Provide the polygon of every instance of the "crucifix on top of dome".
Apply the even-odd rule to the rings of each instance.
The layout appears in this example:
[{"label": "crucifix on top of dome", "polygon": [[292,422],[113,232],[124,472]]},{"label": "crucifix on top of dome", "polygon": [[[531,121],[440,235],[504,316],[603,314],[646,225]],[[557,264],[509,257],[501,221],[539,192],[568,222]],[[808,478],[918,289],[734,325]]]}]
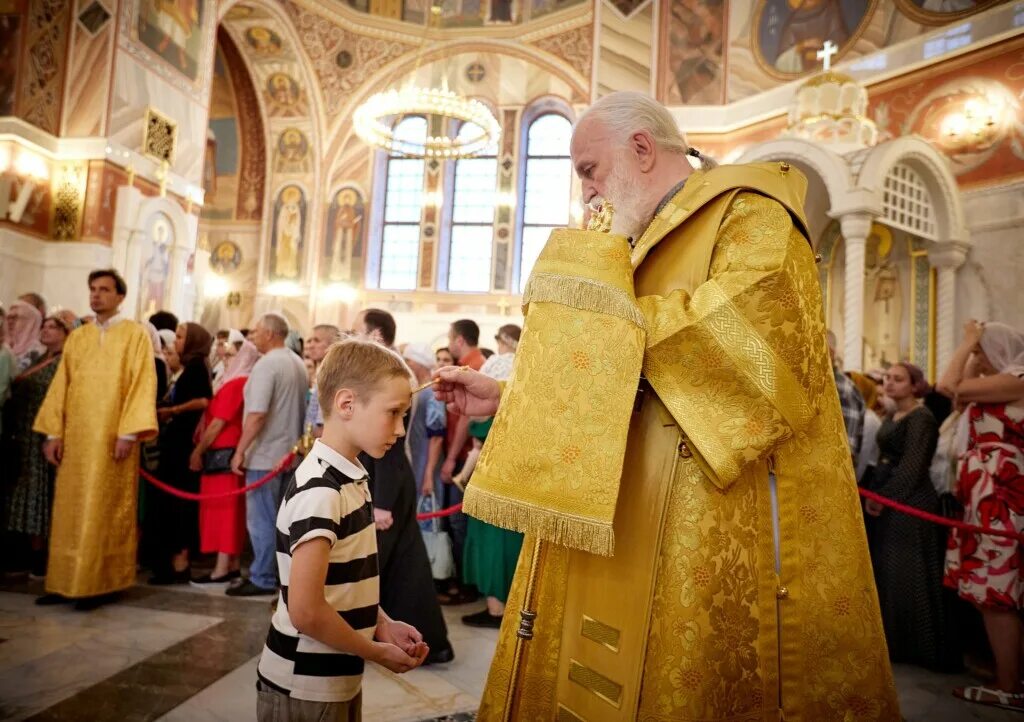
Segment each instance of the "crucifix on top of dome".
[{"label": "crucifix on top of dome", "polygon": [[837,45],[830,40],[825,40],[822,50],[816,52],[816,59],[823,61],[823,69],[826,73],[830,70],[832,57],[838,53],[839,49]]}]

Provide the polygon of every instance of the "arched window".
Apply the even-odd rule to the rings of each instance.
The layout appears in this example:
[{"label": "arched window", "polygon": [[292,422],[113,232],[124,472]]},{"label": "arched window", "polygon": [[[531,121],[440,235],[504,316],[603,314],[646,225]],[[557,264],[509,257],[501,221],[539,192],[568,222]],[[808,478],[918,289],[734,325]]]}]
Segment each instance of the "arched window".
[{"label": "arched window", "polygon": [[[454,189],[452,195],[451,228],[447,287],[449,291],[488,292],[491,288],[491,264],[493,244],[493,227],[496,202],[497,165],[496,148],[492,145],[484,155],[457,160],[454,165]],[[457,136],[461,139],[466,135],[478,135],[480,131],[473,124],[465,123]]]},{"label": "arched window", "polygon": [[[392,154],[387,158],[384,211],[383,216],[379,288],[391,290],[412,290],[416,289],[419,254],[421,214],[423,205],[424,160],[407,158]],[[423,143],[427,134],[427,120],[420,116],[410,116],[401,120],[395,128],[396,141]]]},{"label": "arched window", "polygon": [[570,219],[572,168],[569,151],[572,128],[569,120],[559,113],[550,112],[539,116],[530,123],[527,133],[522,203],[522,221],[520,227],[520,259],[518,283],[520,293],[523,291],[533,267],[552,229],[569,225]]}]

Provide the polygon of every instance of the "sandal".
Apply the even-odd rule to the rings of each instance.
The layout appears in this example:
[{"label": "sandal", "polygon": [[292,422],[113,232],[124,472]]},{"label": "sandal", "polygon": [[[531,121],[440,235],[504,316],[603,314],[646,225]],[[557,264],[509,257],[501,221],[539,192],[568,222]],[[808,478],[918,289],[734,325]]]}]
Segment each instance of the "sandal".
[{"label": "sandal", "polygon": [[967,687],[954,689],[953,693],[956,697],[972,703],[1020,712],[1024,712],[1024,693],[1012,693],[980,686],[971,686]]}]

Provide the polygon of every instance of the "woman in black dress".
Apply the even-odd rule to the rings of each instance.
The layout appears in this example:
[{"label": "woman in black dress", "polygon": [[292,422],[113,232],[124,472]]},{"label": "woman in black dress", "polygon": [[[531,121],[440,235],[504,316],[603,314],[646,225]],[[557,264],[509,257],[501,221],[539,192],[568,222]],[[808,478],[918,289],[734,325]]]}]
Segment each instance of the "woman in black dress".
[{"label": "woman in black dress", "polygon": [[[961,666],[948,642],[946,613],[943,598],[944,529],[931,523],[885,507],[869,499],[865,504],[865,512],[872,517],[869,536],[871,555],[890,657],[893,661],[920,665],[935,670],[950,670]],[[939,511],[938,497],[928,473],[938,440],[938,425],[931,411],[919,402],[929,388],[922,371],[910,363],[901,363],[890,366],[885,377],[885,393],[895,404],[896,412],[886,417],[877,433],[879,460],[870,488],[880,495],[933,514]]]},{"label": "woman in black dress", "polygon": [[[160,448],[157,478],[181,490],[195,493],[199,492],[199,473],[189,470],[189,458],[194,445],[193,438],[198,424],[212,396],[212,386],[208,361],[213,338],[202,326],[190,322],[180,325],[177,330],[175,346],[181,362],[181,373],[174,384],[168,402],[158,408],[158,417],[162,424],[159,443]],[[190,579],[190,552],[198,546],[198,507],[196,502],[183,499],[153,488],[147,498],[147,532],[158,550],[151,584],[187,583]]]},{"label": "woman in black dress", "polygon": [[416,517],[417,493],[414,473],[405,452],[405,438],[401,437],[380,460],[363,453],[358,458],[368,473],[377,529],[381,608],[387,610],[389,614],[414,626],[422,635],[431,650],[423,664],[447,663],[455,657],[448,638],[446,625],[437,598],[426,549]]}]

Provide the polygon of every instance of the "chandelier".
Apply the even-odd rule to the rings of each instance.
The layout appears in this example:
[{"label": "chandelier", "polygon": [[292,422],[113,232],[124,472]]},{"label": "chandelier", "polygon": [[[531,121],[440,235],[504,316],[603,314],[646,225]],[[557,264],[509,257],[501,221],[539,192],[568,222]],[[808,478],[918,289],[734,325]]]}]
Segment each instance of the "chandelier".
[{"label": "chandelier", "polygon": [[[375,94],[356,109],[354,116],[355,132],[365,142],[393,154],[411,158],[434,158],[449,159],[466,158],[481,154],[495,144],[500,134],[500,126],[491,111],[481,102],[466,98],[446,88],[423,88],[411,84],[399,90],[391,89]],[[424,115],[459,120],[473,124],[478,130],[463,134],[461,138],[428,135],[421,140],[397,137],[394,132],[394,118],[410,115]]]},{"label": "chandelier", "polygon": [[[353,118],[356,134],[366,143],[394,155],[410,158],[458,159],[472,157],[486,152],[496,144],[501,131],[498,121],[486,105],[448,89],[446,82],[440,87],[420,87],[411,81],[400,89],[393,88],[374,94],[356,109]],[[395,136],[394,129],[401,117],[420,115],[464,122],[472,124],[471,130],[456,137],[425,135],[421,140]],[[424,44],[428,29],[440,18],[441,8],[438,4],[430,8],[431,19],[424,33]],[[412,78],[416,78],[423,52],[418,55]]]}]

